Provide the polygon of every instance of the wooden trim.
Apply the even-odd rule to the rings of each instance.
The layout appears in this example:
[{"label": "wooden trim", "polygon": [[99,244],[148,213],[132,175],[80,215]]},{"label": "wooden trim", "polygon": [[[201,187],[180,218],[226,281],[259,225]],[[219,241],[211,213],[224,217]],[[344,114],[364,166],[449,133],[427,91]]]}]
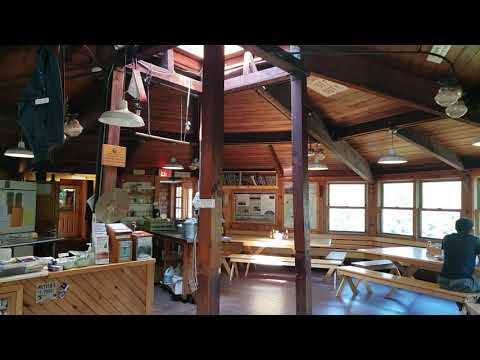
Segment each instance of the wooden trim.
[{"label": "wooden trim", "polygon": [[291,74],[296,74],[302,76],[308,75],[298,59],[281,48],[277,46],[267,45],[240,45],[240,46],[267,61],[273,65]]},{"label": "wooden trim", "polygon": [[274,67],[263,70],[232,78],[225,80],[224,90],[225,94],[249,89],[263,86],[275,83],[284,81],[288,81],[289,74],[281,69]]}]

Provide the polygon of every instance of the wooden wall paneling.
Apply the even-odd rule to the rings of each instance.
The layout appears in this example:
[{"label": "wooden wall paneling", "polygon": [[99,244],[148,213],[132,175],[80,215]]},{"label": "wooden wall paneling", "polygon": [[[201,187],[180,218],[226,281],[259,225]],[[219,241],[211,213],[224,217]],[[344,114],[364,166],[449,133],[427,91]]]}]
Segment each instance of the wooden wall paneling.
[{"label": "wooden wall paneling", "polygon": [[201,140],[200,148],[201,164],[199,180],[200,195],[202,199],[213,199],[215,203],[215,208],[201,208],[199,215],[199,260],[200,270],[198,275],[199,281],[199,287],[197,299],[197,314],[219,314],[220,284],[220,256],[222,200],[223,193],[222,188],[224,113],[224,45],[204,45],[204,54],[203,83],[202,95]]},{"label": "wooden wall paneling", "polygon": [[309,207],[308,167],[307,148],[307,124],[306,117],[304,113],[304,100],[306,92],[306,81],[305,77],[292,75],[291,80],[292,143],[293,203],[294,208],[295,248],[295,264],[297,273],[296,278],[296,313],[299,315],[311,315],[312,311],[311,263],[310,244]]}]

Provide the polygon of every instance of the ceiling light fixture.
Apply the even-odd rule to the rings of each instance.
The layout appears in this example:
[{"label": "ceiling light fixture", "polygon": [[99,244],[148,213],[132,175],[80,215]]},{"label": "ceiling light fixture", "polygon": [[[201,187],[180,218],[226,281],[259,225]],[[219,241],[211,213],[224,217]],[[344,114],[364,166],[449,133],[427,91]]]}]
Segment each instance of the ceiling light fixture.
[{"label": "ceiling light fixture", "polygon": [[393,141],[393,134],[397,131],[391,130],[392,139],[392,143],[391,148],[385,155],[381,156],[379,160],[378,161],[379,164],[402,164],[407,162],[407,159],[402,156],[397,154],[394,148]]},{"label": "ceiling light fixture", "polygon": [[466,114],[468,110],[468,108],[467,107],[463,101],[459,101],[447,107],[445,111],[448,117],[455,118],[455,119],[460,118]]},{"label": "ceiling light fixture", "polygon": [[26,158],[34,158],[34,153],[30,150],[26,149],[25,144],[21,139],[18,144],[16,148],[10,148],[5,151],[4,155],[9,157]]},{"label": "ceiling light fixture", "polygon": [[472,144],[474,146],[480,147],[480,137],[475,139],[474,140]]},{"label": "ceiling light fixture", "polygon": [[176,162],[176,158],[174,157],[172,157],[169,162],[162,167],[163,169],[174,170],[184,170],[184,166],[183,165]]},{"label": "ceiling light fixture", "polygon": [[440,87],[437,94],[434,99],[437,104],[443,107],[447,107],[452,105],[456,103],[462,96],[463,94],[462,88],[458,86],[443,86],[441,87]]},{"label": "ceiling light fixture", "polygon": [[328,166],[325,164],[320,163],[320,161],[319,160],[315,160],[313,161],[308,163],[308,170],[328,170]]},{"label": "ceiling light fixture", "polygon": [[123,99],[120,104],[121,105],[120,109],[107,111],[102,114],[98,120],[102,123],[115,126],[136,128],[134,127],[141,127],[145,126],[143,119],[138,115],[129,111],[127,101]]},{"label": "ceiling light fixture", "polygon": [[197,170],[200,166],[200,164],[198,158],[194,158],[192,162],[189,167],[192,170]]}]

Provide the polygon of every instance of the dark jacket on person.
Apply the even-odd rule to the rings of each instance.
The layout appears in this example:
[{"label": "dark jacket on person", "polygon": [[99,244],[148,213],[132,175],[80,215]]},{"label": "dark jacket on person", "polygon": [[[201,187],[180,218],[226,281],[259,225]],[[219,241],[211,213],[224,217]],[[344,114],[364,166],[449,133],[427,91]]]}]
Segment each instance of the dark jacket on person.
[{"label": "dark jacket on person", "polygon": [[440,276],[452,280],[459,279],[472,279],[475,268],[476,257],[480,252],[480,239],[470,234],[453,233],[448,235],[443,239],[442,248],[444,251],[444,261]]},{"label": "dark jacket on person", "polygon": [[[34,161],[39,162],[48,160],[48,150],[51,145],[63,144],[64,140],[64,110],[62,86],[59,65],[57,58],[50,48],[46,46],[40,46],[37,52],[36,66],[34,74],[23,91],[21,98],[18,104],[18,123],[22,127],[25,137],[33,152],[35,157]],[[36,104],[36,100],[48,98],[48,103]]]}]

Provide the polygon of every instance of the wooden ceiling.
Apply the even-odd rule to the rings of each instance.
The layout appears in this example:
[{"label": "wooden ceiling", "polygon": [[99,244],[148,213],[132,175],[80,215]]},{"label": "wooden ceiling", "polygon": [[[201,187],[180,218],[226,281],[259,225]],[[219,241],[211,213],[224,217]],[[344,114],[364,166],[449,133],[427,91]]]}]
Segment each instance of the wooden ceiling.
[{"label": "wooden ceiling", "polygon": [[[251,134],[252,144],[225,144],[224,169],[275,169],[272,155],[265,142],[254,143],[264,135],[291,131],[291,122],[289,118],[253,89],[226,94],[224,112],[226,134]],[[307,102],[324,117],[330,126],[344,128],[406,114],[418,110],[409,103],[391,96],[362,90],[357,87],[347,85],[347,90],[328,97],[322,95],[311,88],[307,89]],[[35,67],[35,46],[17,46],[0,48],[0,66],[7,70],[0,75],[0,86],[4,89],[0,105],[1,131],[0,135],[4,148],[12,146],[17,142],[18,127],[15,122],[16,103]],[[378,166],[375,161],[390,148],[391,138],[385,129],[347,138],[347,142],[366,160],[376,174],[413,169],[452,169],[448,165],[429,153],[395,136],[395,149],[409,160],[407,164],[391,166]],[[67,65],[67,76],[66,91],[76,111],[81,114],[87,112],[89,103],[103,91],[104,74],[90,75],[89,71],[95,64],[95,58],[91,53],[97,54],[100,60],[101,47],[89,46],[76,46],[71,48],[71,58]],[[480,126],[474,126],[450,119],[440,119],[428,122],[409,124],[415,131],[457,154],[461,158],[480,160],[480,149],[471,145],[473,139],[480,136]],[[151,132],[179,134],[181,113],[185,118],[186,104],[186,93],[159,84],[153,84],[150,90]],[[129,160],[137,167],[159,167],[173,155],[186,166],[192,160],[193,152],[190,146],[135,139],[122,130],[122,141],[129,149]],[[375,64],[388,66],[419,78],[436,81],[450,72],[449,67],[445,61],[439,64],[426,61],[427,54],[396,54],[363,55]],[[58,169],[75,171],[87,168],[94,172],[98,128],[95,121],[92,127],[84,134],[55,152],[54,159]],[[461,83],[466,87],[478,87],[480,83],[480,45],[453,45],[446,57],[453,62]],[[184,52],[174,50],[175,69],[193,74],[200,74],[203,63]],[[341,46],[342,50],[418,51],[420,45],[362,45],[358,46]],[[287,175],[291,168],[291,146],[289,142],[271,142],[284,171]],[[324,149],[329,170],[321,173],[337,172],[354,173],[330,151]],[[240,54],[227,60],[227,66],[235,68],[244,55]],[[193,122],[194,106],[190,103],[189,119]],[[422,45],[421,51],[429,51],[432,45]],[[147,123],[147,113],[145,105],[142,114]]]}]

